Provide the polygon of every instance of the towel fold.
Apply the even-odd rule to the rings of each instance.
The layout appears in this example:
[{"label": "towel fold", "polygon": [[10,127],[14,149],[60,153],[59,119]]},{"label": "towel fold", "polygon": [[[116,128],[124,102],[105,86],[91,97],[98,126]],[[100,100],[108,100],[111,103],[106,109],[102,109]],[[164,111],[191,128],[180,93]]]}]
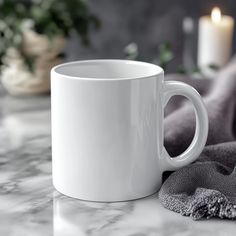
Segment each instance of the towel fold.
[{"label": "towel fold", "polygon": [[[173,173],[165,173],[166,178],[159,193],[160,200],[164,207],[196,220],[204,218],[219,217],[219,218],[236,219],[236,137],[235,139],[236,130],[236,58],[233,58],[231,62],[223,69],[219,72],[215,79],[193,79],[188,76],[174,75],[165,76],[167,80],[178,80],[189,84],[196,88],[202,96],[207,108],[209,119],[209,132],[206,146],[197,161]],[[191,104],[181,97],[171,99],[166,109],[165,128],[165,147],[171,156],[175,156],[183,152],[190,144],[195,131],[195,117],[193,108]]]}]

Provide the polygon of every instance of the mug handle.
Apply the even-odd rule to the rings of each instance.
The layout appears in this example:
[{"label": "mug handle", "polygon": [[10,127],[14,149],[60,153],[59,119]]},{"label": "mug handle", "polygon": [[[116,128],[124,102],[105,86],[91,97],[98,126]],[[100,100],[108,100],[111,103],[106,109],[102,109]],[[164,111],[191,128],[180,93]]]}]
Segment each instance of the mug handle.
[{"label": "mug handle", "polygon": [[164,81],[164,92],[163,107],[165,107],[172,96],[176,95],[180,95],[184,96],[191,101],[194,107],[196,119],[196,125],[195,134],[193,139],[190,145],[183,153],[178,156],[173,158],[169,156],[168,152],[166,150],[163,146],[162,164],[163,162],[163,171],[171,170],[175,170],[179,168],[189,164],[198,158],[204,147],[206,143],[208,132],[208,118],[207,111],[201,97],[197,91],[192,87],[184,83],[176,81]]}]

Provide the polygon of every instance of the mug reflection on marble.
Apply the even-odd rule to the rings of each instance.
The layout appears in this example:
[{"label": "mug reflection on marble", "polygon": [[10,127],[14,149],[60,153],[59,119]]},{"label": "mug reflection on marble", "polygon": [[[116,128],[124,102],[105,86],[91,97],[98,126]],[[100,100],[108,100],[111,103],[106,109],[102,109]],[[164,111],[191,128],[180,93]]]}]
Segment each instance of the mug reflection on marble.
[{"label": "mug reflection on marble", "polygon": [[111,228],[116,227],[116,224],[127,214],[132,212],[133,208],[133,202],[122,202],[110,204],[108,203],[97,203],[85,201],[82,201],[67,197],[55,191],[54,190],[53,199],[53,228],[54,236],[68,236],[91,235],[110,235],[111,231],[110,232]]}]

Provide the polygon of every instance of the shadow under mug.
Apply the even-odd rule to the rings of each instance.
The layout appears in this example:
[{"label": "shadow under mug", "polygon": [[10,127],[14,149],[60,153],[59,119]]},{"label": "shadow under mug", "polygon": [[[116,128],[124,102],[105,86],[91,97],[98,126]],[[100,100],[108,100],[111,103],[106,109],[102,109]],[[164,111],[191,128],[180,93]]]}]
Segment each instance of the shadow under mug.
[{"label": "shadow under mug", "polygon": [[[167,170],[174,170],[188,164],[197,159],[206,142],[208,131],[208,119],[206,109],[198,92],[193,88],[185,83],[174,81],[164,81],[164,74],[162,68],[149,63],[125,60],[91,60],[87,61],[80,61],[59,65],[53,68],[51,72],[52,157],[53,169],[53,184],[58,191],[68,196],[85,200],[110,202],[137,199],[150,195],[158,191],[162,182],[162,173]],[[191,101],[195,109],[196,119],[196,128],[194,137],[191,144],[185,152],[174,158],[170,157],[163,145],[163,132],[164,108],[170,98],[175,95],[183,95]]]}]

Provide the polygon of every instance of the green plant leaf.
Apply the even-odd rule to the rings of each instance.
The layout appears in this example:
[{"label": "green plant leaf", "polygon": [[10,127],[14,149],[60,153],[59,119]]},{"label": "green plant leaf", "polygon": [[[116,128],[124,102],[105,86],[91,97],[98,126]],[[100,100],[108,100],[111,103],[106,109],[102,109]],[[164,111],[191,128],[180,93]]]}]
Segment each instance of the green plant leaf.
[{"label": "green plant leaf", "polygon": [[1,58],[5,55],[8,48],[13,47],[17,48],[25,59],[25,63],[29,68],[33,69],[32,63],[34,63],[34,59],[30,58],[23,54],[21,49],[23,29],[22,25],[26,20],[30,20],[32,23],[32,29],[36,31],[37,33],[46,35],[51,42],[55,36],[61,35],[65,37],[69,36],[71,31],[75,30],[81,39],[81,42],[88,46],[89,42],[89,33],[92,28],[99,28],[101,24],[100,20],[89,9],[87,1],[81,0],[27,0],[29,1],[22,0],[18,1],[12,0],[0,0],[0,34],[1,38],[0,43],[0,65],[3,63]]},{"label": "green plant leaf", "polygon": [[161,65],[164,69],[170,61],[174,58],[174,55],[172,51],[170,43],[166,42],[167,43],[163,43],[159,45],[159,61],[160,67]]},{"label": "green plant leaf", "polygon": [[209,64],[208,67],[213,70],[216,71],[220,69],[218,65],[214,64]]}]

